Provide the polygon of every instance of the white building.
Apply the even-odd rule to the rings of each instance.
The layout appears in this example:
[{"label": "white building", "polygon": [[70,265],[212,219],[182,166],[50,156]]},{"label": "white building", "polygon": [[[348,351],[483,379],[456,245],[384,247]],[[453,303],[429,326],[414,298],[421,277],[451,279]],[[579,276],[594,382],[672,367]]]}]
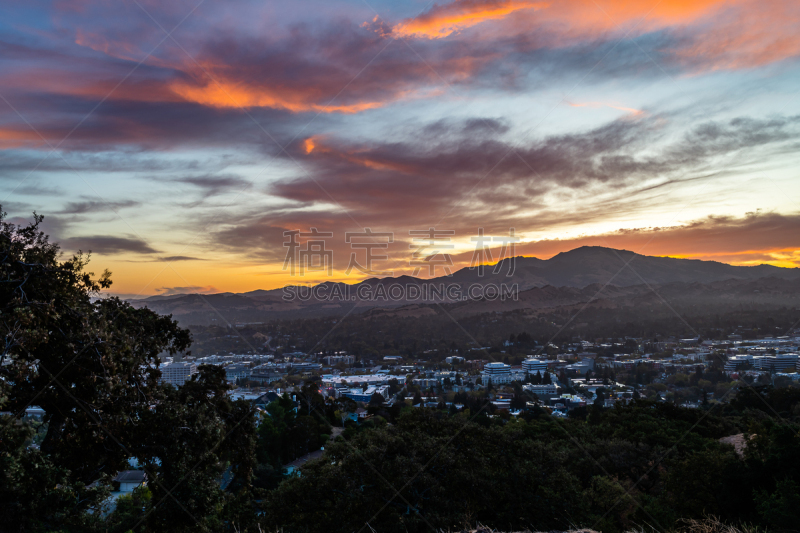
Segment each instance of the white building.
[{"label": "white building", "polygon": [[554,395],[557,394],[557,386],[554,384],[527,384],[522,386],[523,390],[539,395],[544,394]]},{"label": "white building", "polygon": [[488,376],[503,376],[511,374],[511,366],[507,364],[500,362],[489,362],[484,367],[484,374]]},{"label": "white building", "polygon": [[161,382],[169,383],[175,386],[180,386],[191,379],[191,376],[198,373],[196,365],[194,363],[184,362],[170,362],[160,366],[161,374]]},{"label": "white building", "polygon": [[518,378],[512,373],[511,366],[500,362],[491,362],[484,365],[484,370],[481,375],[483,385],[487,385],[491,379],[492,385],[509,383]]},{"label": "white building", "polygon": [[547,363],[534,358],[528,358],[522,362],[522,370],[528,373],[534,374],[541,372],[543,376],[547,369]]},{"label": "white building", "polygon": [[747,364],[752,362],[752,356],[746,355],[737,355],[729,357],[724,366],[724,370],[727,372],[732,372]]},{"label": "white building", "polygon": [[755,368],[762,370],[779,372],[796,367],[798,360],[798,354],[781,354],[773,356],[753,356],[753,364]]},{"label": "white building", "polygon": [[357,402],[369,403],[373,395],[377,393],[382,396],[387,401],[389,397],[389,387],[385,385],[381,386],[369,386],[364,390],[356,388],[347,391],[343,393],[343,396],[350,398]]},{"label": "white building", "polygon": [[119,472],[112,481],[119,486],[118,491],[125,493],[131,492],[135,489],[140,486],[146,485],[147,477],[145,472],[141,470],[128,470]]}]

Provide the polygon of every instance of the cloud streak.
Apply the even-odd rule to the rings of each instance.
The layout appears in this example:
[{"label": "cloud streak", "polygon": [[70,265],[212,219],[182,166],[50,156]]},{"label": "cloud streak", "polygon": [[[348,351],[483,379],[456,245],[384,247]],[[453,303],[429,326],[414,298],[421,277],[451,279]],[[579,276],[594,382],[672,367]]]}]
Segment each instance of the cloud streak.
[{"label": "cloud streak", "polygon": [[61,240],[62,247],[74,250],[79,250],[106,255],[114,255],[127,253],[146,254],[153,254],[159,252],[140,238],[128,236],[96,235],[91,236],[81,236],[65,238]]},{"label": "cloud streak", "polygon": [[546,3],[541,2],[510,0],[458,0],[444,5],[436,5],[425,13],[392,26],[392,35],[399,37],[422,37],[430,39],[444,38],[456,32],[488,21],[502,19],[515,12],[521,10],[546,7]]}]

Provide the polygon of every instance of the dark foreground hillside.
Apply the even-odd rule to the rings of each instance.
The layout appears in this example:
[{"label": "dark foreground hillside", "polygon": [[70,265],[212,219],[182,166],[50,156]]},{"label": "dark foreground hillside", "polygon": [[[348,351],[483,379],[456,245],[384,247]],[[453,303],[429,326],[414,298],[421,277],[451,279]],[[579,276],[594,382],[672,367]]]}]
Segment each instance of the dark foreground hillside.
[{"label": "dark foreground hillside", "polygon": [[[568,420],[556,420],[534,409],[517,420],[501,412],[489,417],[489,409],[478,401],[462,412],[408,408],[396,416],[385,410],[371,423],[349,431],[327,447],[322,458],[305,464],[301,475],[290,477],[264,498],[263,509],[268,522],[292,531],[358,531],[367,523],[376,531],[461,530],[465,524],[487,524],[500,531],[569,529],[577,525],[609,533],[627,531],[649,524],[657,531],[672,531],[688,519],[701,519],[711,514],[730,524],[755,524],[773,531],[794,531],[800,523],[800,425],[800,392],[796,389],[759,390],[744,388],[729,405],[717,404],[706,410],[682,408],[662,403],[640,402],[624,407],[603,409],[592,406]],[[719,439],[743,432],[748,444],[741,453]]]}]

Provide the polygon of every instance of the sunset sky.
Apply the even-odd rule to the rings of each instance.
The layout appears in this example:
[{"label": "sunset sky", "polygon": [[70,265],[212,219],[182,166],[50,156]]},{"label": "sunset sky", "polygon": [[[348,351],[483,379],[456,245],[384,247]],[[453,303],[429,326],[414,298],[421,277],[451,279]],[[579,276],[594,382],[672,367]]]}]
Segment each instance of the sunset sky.
[{"label": "sunset sky", "polygon": [[[4,2],[0,8],[0,203],[12,221],[30,220],[32,211],[45,215],[45,229],[66,253],[92,250],[92,271],[112,270],[115,293],[131,297],[180,292],[237,292],[326,279],[355,280],[367,274],[344,274],[353,251],[362,264],[365,250],[345,242],[345,232],[393,232],[393,241],[372,267],[399,275],[413,272],[411,230],[452,231],[454,268],[469,265],[479,227],[489,236],[507,236],[511,227],[521,240],[515,253],[546,258],[585,244],[623,248],[644,254],[717,260],[735,264],[800,265],[800,3],[795,0],[565,0],[347,1],[91,0],[49,1]],[[284,267],[286,231],[314,228],[334,235],[325,242],[335,258],[332,278],[316,273],[293,279]]]}]

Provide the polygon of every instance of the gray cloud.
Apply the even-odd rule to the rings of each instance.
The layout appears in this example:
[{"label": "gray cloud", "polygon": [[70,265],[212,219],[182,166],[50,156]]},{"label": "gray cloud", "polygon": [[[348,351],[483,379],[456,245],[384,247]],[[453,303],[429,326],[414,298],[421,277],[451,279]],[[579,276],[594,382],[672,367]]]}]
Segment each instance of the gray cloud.
[{"label": "gray cloud", "polygon": [[188,256],[182,256],[179,255],[175,256],[167,256],[158,258],[159,261],[173,262],[188,261],[205,261],[206,259]]},{"label": "gray cloud", "polygon": [[68,249],[77,250],[90,251],[94,253],[111,255],[120,253],[129,252],[148,254],[159,253],[144,241],[138,238],[130,236],[126,237],[102,235],[95,235],[93,236],[82,236],[66,238],[61,241],[62,246]]},{"label": "gray cloud", "polygon": [[84,201],[67,203],[59,213],[62,214],[82,214],[111,211],[115,212],[121,209],[140,205],[140,202],[129,200],[113,202],[109,202],[97,200],[88,200]]},{"label": "gray cloud", "polygon": [[189,176],[178,178],[172,181],[193,185],[201,190],[204,198],[206,198],[230,191],[240,191],[245,190],[251,186],[251,183],[237,175],[228,174],[226,175],[207,175]]}]

